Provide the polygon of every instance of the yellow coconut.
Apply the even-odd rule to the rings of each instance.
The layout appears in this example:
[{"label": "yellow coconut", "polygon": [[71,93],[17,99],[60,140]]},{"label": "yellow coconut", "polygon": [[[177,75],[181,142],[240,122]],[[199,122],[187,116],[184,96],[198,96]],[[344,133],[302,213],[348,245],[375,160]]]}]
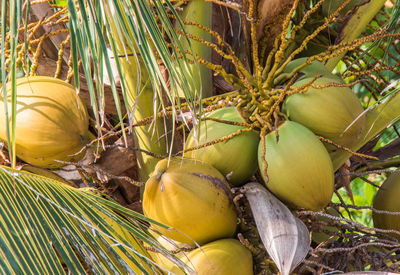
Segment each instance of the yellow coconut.
[{"label": "yellow coconut", "polygon": [[[237,186],[245,183],[255,172],[257,168],[257,148],[259,140],[259,134],[255,132],[245,132],[227,141],[221,142],[193,151],[186,152],[185,157],[193,158],[213,166],[225,176],[231,184]],[[231,125],[220,122],[208,120],[202,120],[200,126],[200,135],[197,142],[192,129],[187,139],[185,145],[185,149],[192,148],[232,134],[241,129],[246,128],[242,126]],[[225,107],[210,113],[207,117],[228,121],[244,123],[245,121],[239,112],[236,107]]]},{"label": "yellow coconut", "polygon": [[[374,198],[373,204],[373,208],[380,210],[388,211],[393,212],[400,212],[400,173],[393,173],[387,178],[378,191]],[[374,227],[383,229],[400,231],[400,215],[396,215],[380,214],[373,212]],[[400,235],[392,233],[391,236],[398,239],[400,242]]]},{"label": "yellow coconut", "polygon": [[157,165],[153,174],[146,183],[143,198],[143,209],[146,216],[173,228],[169,230],[153,224],[154,227],[164,235],[174,240],[188,244],[193,244],[193,241],[202,244],[221,238],[233,236],[236,229],[236,223],[237,217],[233,203],[229,187],[223,176],[216,169],[209,165],[190,159],[183,159],[178,157],[171,159],[168,166],[168,159],[161,160]]},{"label": "yellow coconut", "polygon": [[[88,115],[85,107],[82,101],[80,100],[72,86],[61,80],[49,77],[30,77],[17,79],[16,134],[15,138],[17,155],[19,158],[30,164],[44,168],[55,168],[65,165],[54,160],[67,161],[75,161],[82,158],[84,154],[76,155],[72,155],[78,152],[86,145],[89,140],[88,123]],[[3,102],[0,105],[0,139],[7,140],[7,136],[5,112]],[[8,109],[10,115],[11,113],[11,84],[7,83],[8,103]]]},{"label": "yellow coconut", "polygon": [[[359,138],[366,124],[365,117],[362,113],[363,108],[359,100],[348,87],[326,87],[321,89],[317,88],[309,87],[306,93],[293,94],[286,99],[283,106],[283,110],[288,116],[290,120],[297,122],[305,126],[317,135],[331,140],[336,143],[350,148]],[[313,84],[321,86],[339,82],[324,77],[315,81]],[[313,78],[306,78],[295,83],[295,86],[302,86],[310,82]],[[329,151],[338,150],[332,146],[328,146]]]},{"label": "yellow coconut", "polygon": [[[181,257],[182,261],[186,263],[194,272],[194,274],[203,275],[231,275],[235,274],[246,275],[253,275],[253,264],[251,252],[238,241],[234,239],[222,239],[207,244],[190,252],[185,256]],[[171,271],[176,274],[185,274],[178,266],[174,266]]]},{"label": "yellow coconut", "polygon": [[279,198],[290,206],[294,206],[316,210],[325,207],[330,201],[333,194],[334,182],[332,163],[326,149],[322,143],[310,130],[298,123],[290,121],[287,121],[280,125],[278,132],[272,132],[265,136],[265,159],[269,165],[265,174],[265,166],[262,160],[262,143],[260,142],[258,153],[258,160],[261,173],[268,188],[273,193]]}]

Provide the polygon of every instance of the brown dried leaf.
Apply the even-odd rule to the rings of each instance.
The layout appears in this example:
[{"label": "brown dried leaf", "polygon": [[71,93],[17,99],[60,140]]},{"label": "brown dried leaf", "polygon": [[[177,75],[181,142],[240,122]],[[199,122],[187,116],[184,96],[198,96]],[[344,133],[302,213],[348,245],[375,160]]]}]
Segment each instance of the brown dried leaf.
[{"label": "brown dried leaf", "polygon": [[310,247],[310,237],[309,232],[304,223],[293,215],[288,208],[264,187],[258,183],[253,182],[245,185],[242,189],[248,200],[262,241],[269,255],[274,261],[282,275],[287,275],[304,259],[308,252]]}]

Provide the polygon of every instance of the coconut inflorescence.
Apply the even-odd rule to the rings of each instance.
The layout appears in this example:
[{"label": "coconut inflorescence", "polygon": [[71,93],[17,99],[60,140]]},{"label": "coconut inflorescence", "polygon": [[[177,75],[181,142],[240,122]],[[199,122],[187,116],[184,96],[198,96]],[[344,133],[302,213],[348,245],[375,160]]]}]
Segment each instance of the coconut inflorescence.
[{"label": "coconut inflorescence", "polygon": [[[279,128],[269,128],[263,142],[259,142],[260,132],[254,131],[258,127],[253,127],[252,131],[246,132],[220,142],[219,140],[249,126],[250,117],[242,117],[246,112],[236,107],[227,107],[216,110],[207,115],[200,125],[200,136],[197,142],[194,136],[195,130],[191,131],[185,145],[185,149],[199,147],[195,150],[190,150],[185,153],[186,157],[198,159],[213,166],[230,179],[230,183],[234,185],[240,185],[246,182],[257,169],[253,163],[257,153],[255,148],[258,144],[258,165],[267,187],[278,197],[292,206],[301,207],[314,210],[323,208],[330,202],[333,192],[333,167],[328,153],[337,150],[336,146],[322,143],[317,136],[327,139],[340,146],[349,147],[357,141],[365,127],[365,118],[362,114],[363,110],[362,106],[358,99],[340,78],[330,73],[323,64],[314,60],[310,65],[306,66],[300,70],[299,79],[294,83],[293,88],[306,87],[304,93],[294,93],[286,97],[281,110],[287,115],[288,121],[281,121]],[[307,62],[307,58],[300,58],[289,63],[283,71],[283,75],[287,75]],[[210,145],[201,148],[206,142]],[[228,121],[233,123],[222,123]]]},{"label": "coconut inflorescence", "polygon": [[[220,240],[232,237],[236,230],[236,216],[227,179],[232,186],[240,186],[250,179],[258,169],[266,186],[273,194],[290,207],[320,210],[327,206],[331,200],[334,189],[334,171],[328,149],[332,151],[338,147],[326,146],[320,139],[324,138],[342,146],[349,147],[356,142],[365,126],[365,119],[362,115],[363,109],[357,98],[341,79],[329,72],[322,63],[315,61],[300,70],[297,75],[291,73],[304,63],[306,59],[292,61],[279,75],[282,81],[289,76],[299,78],[289,90],[285,91],[280,86],[275,89],[276,95],[263,94],[265,105],[254,106],[249,98],[241,97],[238,106],[222,107],[205,115],[198,126],[189,133],[184,149],[184,157],[166,159],[159,162],[152,176],[146,183],[143,198],[143,207],[145,215],[154,220],[172,228],[165,228],[155,223],[151,225],[168,238],[190,245],[197,243],[204,246],[194,250],[181,259],[200,274],[232,274],[232,269],[221,272],[227,266],[234,266],[235,261],[226,264],[224,248],[215,248],[215,252],[209,252],[208,247],[227,242],[226,246],[233,254],[237,240]],[[251,268],[244,267],[240,274],[252,274]],[[251,262],[251,256],[244,256],[249,251],[237,254]],[[174,265],[167,266],[179,274],[181,269]],[[277,108],[274,112],[270,111],[272,107]],[[235,272],[241,268],[234,267]]]},{"label": "coconut inflorescence", "polygon": [[[55,168],[65,165],[61,161],[77,161],[83,157],[83,153],[77,154],[89,141],[89,134],[88,127],[89,123],[88,116],[85,106],[71,85],[61,80],[55,78],[39,76],[41,77],[29,77],[17,79],[16,86],[16,130],[15,139],[17,156],[26,162],[33,165],[44,168]],[[0,104],[0,139],[7,140],[7,133],[6,126],[8,122],[11,126],[11,121],[6,122],[4,104]],[[7,84],[6,88],[8,96],[8,113],[11,114],[11,84]]]}]

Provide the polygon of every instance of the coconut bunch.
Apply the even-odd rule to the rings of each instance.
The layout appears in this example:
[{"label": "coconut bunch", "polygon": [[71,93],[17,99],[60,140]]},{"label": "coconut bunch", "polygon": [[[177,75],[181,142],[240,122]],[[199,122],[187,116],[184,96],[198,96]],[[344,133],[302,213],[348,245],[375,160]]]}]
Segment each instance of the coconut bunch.
[{"label": "coconut bunch", "polygon": [[[183,157],[164,159],[158,163],[152,176],[146,183],[143,198],[143,209],[146,216],[171,228],[165,228],[153,223],[152,227],[171,240],[190,245],[208,245],[224,238],[232,238],[236,232],[237,215],[233,203],[230,188],[243,186],[259,171],[265,187],[290,208],[303,208],[313,210],[323,209],[331,200],[334,189],[334,172],[330,153],[335,151],[340,147],[349,147],[357,141],[365,127],[365,119],[361,115],[363,108],[357,98],[341,79],[328,71],[323,64],[315,61],[309,66],[302,66],[306,59],[298,59],[288,64],[283,74],[291,74],[301,65],[303,68],[297,72],[297,79],[292,86],[305,90],[287,96],[282,105],[282,111],[287,120],[277,119],[272,131],[267,132],[251,123],[247,112],[237,106],[223,107],[208,113],[201,119],[199,127],[191,130],[185,142]],[[256,209],[254,215],[259,220],[270,219],[265,212],[260,215]],[[297,222],[293,222],[295,230],[299,230],[299,235],[306,236],[304,226],[296,227]],[[321,138],[330,142],[324,144]],[[204,267],[195,265],[195,269]]]},{"label": "coconut bunch", "polygon": [[285,68],[281,75],[291,75],[297,68],[302,67],[297,73],[297,80],[292,84],[293,89],[303,89],[287,96],[282,105],[282,112],[286,119],[277,119],[270,131],[264,131],[250,122],[248,114],[241,107],[231,106],[218,109],[207,114],[203,117],[198,128],[191,130],[185,142],[184,156],[212,166],[223,174],[232,187],[242,186],[259,170],[267,188],[289,206],[316,210],[324,208],[330,201],[333,193],[334,173],[330,155],[338,150],[350,147],[359,139],[365,127],[365,118],[362,114],[363,109],[358,99],[340,78],[330,73],[321,62],[315,61],[304,67],[307,57],[291,61]]},{"label": "coconut bunch", "polygon": [[[16,84],[16,110],[15,137],[10,132],[10,137],[15,140],[16,153],[19,158],[29,164],[43,168],[55,168],[63,166],[67,162],[79,161],[83,157],[85,150],[83,150],[90,139],[88,114],[85,106],[71,85],[59,79],[50,77],[38,76],[31,76],[17,79]],[[4,127],[0,127],[0,139],[7,144],[7,123],[11,130],[12,97],[12,91],[11,82],[6,85],[7,95],[7,99],[1,98],[7,101],[9,120],[6,120],[5,104],[0,104],[0,124]]]},{"label": "coconut bunch", "polygon": [[[342,150],[348,151],[365,136],[366,123],[363,107],[348,85],[317,60],[328,61],[328,55],[321,55],[303,59],[291,60],[304,49],[303,43],[306,39],[301,40],[302,46],[290,54],[289,47],[291,34],[283,32],[279,45],[267,56],[258,57],[257,40],[251,37],[254,48],[251,70],[235,56],[225,55],[232,58],[237,74],[225,80],[238,90],[213,98],[204,97],[205,115],[197,118],[201,121],[193,126],[184,142],[183,157],[164,161],[146,184],[143,200],[143,209],[147,216],[169,227],[168,229],[154,222],[151,226],[170,239],[190,245],[205,245],[226,238],[231,238],[238,232],[231,219],[236,215],[234,208],[228,206],[222,201],[231,201],[229,193],[215,187],[220,186],[243,190],[249,202],[257,228],[268,253],[279,267],[281,274],[289,274],[308,251],[309,239],[305,238],[308,232],[289,210],[282,211],[283,206],[292,209],[322,210],[330,203],[334,189],[334,173],[338,164],[336,154]],[[292,229],[284,234],[292,236],[292,246],[285,246],[274,237],[283,235],[275,230],[286,229],[289,223]],[[282,24],[282,30],[287,30],[296,9],[295,4]],[[355,42],[329,55],[338,57],[341,50],[351,50],[359,47]],[[282,227],[266,225],[275,217],[279,217]],[[249,186],[247,182],[256,180],[263,182],[264,188]],[[195,170],[203,165],[211,167],[223,177],[218,177],[210,170]],[[225,71],[215,68],[215,74],[224,75]],[[343,17],[354,8],[343,10]],[[279,199],[280,205],[272,197]],[[219,217],[213,220],[217,212]],[[179,174],[173,177],[170,173]],[[265,190],[272,192],[271,196]],[[262,199],[257,196],[262,193]],[[319,238],[326,239],[326,235]]]},{"label": "coconut bunch", "polygon": [[[188,149],[185,156],[213,166],[226,177],[231,186],[240,186],[246,183],[256,171],[258,167],[269,190],[282,200],[293,206],[303,207],[309,209],[319,209],[329,204],[333,191],[333,173],[332,164],[328,153],[322,142],[308,129],[295,121],[286,121],[281,124],[278,129],[264,136],[257,130],[242,133],[230,139],[195,150],[190,150],[190,148],[200,147],[205,144],[209,144],[234,134],[241,129],[245,129],[245,121],[237,107],[232,106],[219,109],[210,113],[200,124],[200,136],[197,141],[194,137],[194,130],[191,131],[184,147]],[[299,160],[306,157],[307,161]],[[226,124],[230,122],[234,124]]]}]

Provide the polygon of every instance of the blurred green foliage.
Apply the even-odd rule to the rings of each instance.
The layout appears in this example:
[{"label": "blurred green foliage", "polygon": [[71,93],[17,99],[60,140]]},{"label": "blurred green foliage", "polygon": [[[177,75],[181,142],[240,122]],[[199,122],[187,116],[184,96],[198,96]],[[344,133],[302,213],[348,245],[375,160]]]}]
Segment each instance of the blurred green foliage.
[{"label": "blurred green foliage", "polygon": [[[355,178],[351,184],[351,188],[353,193],[354,205],[359,206],[372,206],[373,199],[377,191],[377,188],[359,178]],[[369,227],[373,227],[372,215],[372,211],[365,209],[360,210],[354,209],[350,209],[351,218],[348,214],[343,208],[341,212],[344,218],[348,218],[361,223]],[[383,182],[386,176],[365,176],[371,181],[375,184],[378,185]],[[345,189],[343,188],[339,190],[340,197],[341,196],[346,204],[353,204]],[[340,203],[339,198],[334,194],[332,201],[335,203]]]}]

